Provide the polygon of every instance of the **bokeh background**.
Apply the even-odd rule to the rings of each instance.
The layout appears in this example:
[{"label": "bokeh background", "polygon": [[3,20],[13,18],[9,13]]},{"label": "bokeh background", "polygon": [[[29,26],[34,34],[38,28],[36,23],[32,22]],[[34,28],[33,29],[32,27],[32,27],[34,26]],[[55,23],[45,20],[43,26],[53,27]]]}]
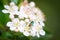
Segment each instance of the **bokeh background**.
[{"label": "bokeh background", "polygon": [[44,36],[39,37],[41,38],[33,37],[27,37],[22,34],[23,33],[17,32],[17,33],[12,31],[11,32],[7,26],[6,28],[6,23],[10,20],[8,16],[10,15],[8,14],[6,14],[2,13],[3,8],[4,10],[4,5],[7,4],[8,4],[12,1],[16,3],[16,5],[19,5],[20,4],[22,0],[0,0],[0,40],[60,40],[60,25],[59,27],[60,23],[60,16],[59,18],[60,14],[59,16],[60,12],[60,8],[59,10],[60,6],[58,5],[60,5],[60,1],[58,0],[28,0],[29,2],[34,1],[35,2],[37,7],[38,7],[44,12],[46,19],[45,23],[45,27],[44,30],[46,31],[46,35]]}]

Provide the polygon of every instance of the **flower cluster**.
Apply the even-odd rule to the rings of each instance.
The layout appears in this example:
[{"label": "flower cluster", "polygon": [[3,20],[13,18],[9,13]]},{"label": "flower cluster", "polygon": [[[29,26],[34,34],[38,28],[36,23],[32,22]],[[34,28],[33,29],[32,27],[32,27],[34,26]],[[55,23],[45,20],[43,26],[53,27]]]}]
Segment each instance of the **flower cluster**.
[{"label": "flower cluster", "polygon": [[1,11],[4,13],[9,13],[9,18],[12,20],[7,23],[7,27],[9,27],[11,31],[13,31],[18,32],[18,31],[22,33],[26,36],[33,36],[34,37],[35,36],[40,37],[40,35],[44,36],[45,35],[45,31],[43,29],[44,25],[45,27],[44,23],[45,19],[43,14],[40,9],[36,7],[34,2],[27,3],[29,2],[25,0],[26,1],[22,2],[21,6],[18,8],[17,4],[16,6],[14,2],[11,2],[10,5],[4,5],[4,7],[5,9]]}]

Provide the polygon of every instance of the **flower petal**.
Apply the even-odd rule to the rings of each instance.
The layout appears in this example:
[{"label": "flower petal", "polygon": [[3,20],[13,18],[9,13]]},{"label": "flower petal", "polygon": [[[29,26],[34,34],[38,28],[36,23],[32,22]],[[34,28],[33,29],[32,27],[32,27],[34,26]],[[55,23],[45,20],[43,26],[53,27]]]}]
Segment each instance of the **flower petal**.
[{"label": "flower petal", "polygon": [[16,5],[12,7],[15,11],[18,11],[18,7]]},{"label": "flower petal", "polygon": [[10,7],[8,5],[4,5],[4,8],[9,9]]},{"label": "flower petal", "polygon": [[40,30],[40,35],[44,36],[45,35],[45,31],[44,30]]},{"label": "flower petal", "polygon": [[20,32],[24,32],[24,28],[22,27],[18,27],[18,28]]},{"label": "flower petal", "polygon": [[30,2],[29,6],[30,5],[32,7],[36,6],[35,5],[35,3],[34,2]]},{"label": "flower petal", "polygon": [[9,15],[9,18],[14,19],[14,15]]},{"label": "flower petal", "polygon": [[11,26],[10,29],[11,30],[13,31],[16,30],[16,27]]},{"label": "flower petal", "polygon": [[25,26],[25,22],[22,20],[21,19],[20,24],[21,26]]},{"label": "flower petal", "polygon": [[40,37],[39,33],[36,34],[38,38]]},{"label": "flower petal", "polygon": [[40,21],[41,26],[45,26],[45,24],[44,23]]},{"label": "flower petal", "polygon": [[17,18],[15,18],[12,20],[14,23],[19,22],[19,19]]},{"label": "flower petal", "polygon": [[11,2],[10,5],[11,6],[15,5],[15,3],[13,2]]},{"label": "flower petal", "polygon": [[12,26],[12,22],[8,22],[7,25],[8,27]]},{"label": "flower petal", "polygon": [[3,9],[5,10],[2,10],[3,13],[8,13],[10,11]]},{"label": "flower petal", "polygon": [[23,32],[23,33],[25,36],[29,36],[30,34],[26,31],[27,32]]},{"label": "flower petal", "polygon": [[31,30],[31,36],[34,36],[32,37],[36,36],[36,32]]},{"label": "flower petal", "polygon": [[25,18],[21,15],[17,16],[21,19],[23,19]]},{"label": "flower petal", "polygon": [[30,16],[29,14],[29,18],[32,20],[36,19],[36,16],[31,14]]}]

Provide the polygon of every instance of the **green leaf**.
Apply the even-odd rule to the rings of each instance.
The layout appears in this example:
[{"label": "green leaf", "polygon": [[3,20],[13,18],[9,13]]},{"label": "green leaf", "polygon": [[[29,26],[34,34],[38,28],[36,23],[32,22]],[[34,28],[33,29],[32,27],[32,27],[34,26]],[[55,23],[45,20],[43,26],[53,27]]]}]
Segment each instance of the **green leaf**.
[{"label": "green leaf", "polygon": [[1,0],[1,1],[3,5],[8,4],[9,4],[9,0]]},{"label": "green leaf", "polygon": [[10,39],[14,36],[9,32],[4,32],[2,35],[2,37]]}]

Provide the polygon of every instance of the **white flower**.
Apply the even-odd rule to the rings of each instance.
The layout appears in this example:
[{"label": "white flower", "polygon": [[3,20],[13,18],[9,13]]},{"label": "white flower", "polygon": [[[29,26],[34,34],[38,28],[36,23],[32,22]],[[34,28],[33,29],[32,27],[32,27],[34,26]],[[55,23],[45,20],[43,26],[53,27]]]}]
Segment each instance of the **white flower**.
[{"label": "white flower", "polygon": [[43,13],[43,12],[38,8],[33,9],[37,11],[35,11],[37,18],[38,19],[41,21],[45,21],[45,19]]},{"label": "white flower", "polygon": [[[34,2],[27,3],[29,2],[26,0],[24,0],[24,1],[20,7],[18,11],[18,6],[16,6],[14,2],[11,2],[10,5],[4,5],[4,7],[5,9],[1,11],[4,13],[9,13],[9,17],[11,20],[11,21],[7,23],[7,25],[11,31],[15,31],[18,32],[18,31],[22,33],[26,36],[33,36],[34,37],[35,36],[40,37],[40,35],[44,36],[45,35],[45,31],[43,30],[43,26],[45,26],[44,22],[45,20],[43,13],[40,9],[36,7]],[[17,18],[15,17],[17,14],[18,17]]]},{"label": "white flower", "polygon": [[26,18],[28,18],[28,16],[25,11],[28,11],[24,9],[28,8],[27,7],[22,5],[20,8],[19,15],[20,20],[21,19]]},{"label": "white flower", "polygon": [[7,8],[1,11],[4,13],[10,13],[12,15],[16,15],[14,14],[18,15],[18,8],[13,1],[12,3],[11,1],[10,6],[6,5],[4,5],[4,8]]},{"label": "white flower", "polygon": [[15,16],[13,15],[19,15],[18,8],[13,1],[12,3],[11,1],[10,6],[8,5],[4,5],[4,7],[5,9],[1,11],[4,13],[9,13],[10,14],[9,17],[10,19],[14,19]]},{"label": "white flower", "polygon": [[44,30],[39,28],[40,27],[35,27],[37,28],[33,28],[33,30],[31,32],[32,35],[30,36],[35,36],[40,37],[40,35],[44,36],[45,35],[45,31]]},{"label": "white flower", "polygon": [[20,22],[18,18],[16,18],[11,21],[13,22],[9,22],[8,21],[7,26],[10,27],[10,30],[14,31],[18,30],[19,31],[18,27],[19,29],[20,27]]},{"label": "white flower", "polygon": [[24,32],[24,27],[26,27],[26,25],[25,21],[21,20],[20,23],[20,27],[19,31],[22,32]]},{"label": "white flower", "polygon": [[35,36],[40,37],[41,34],[42,36],[45,35],[45,32],[41,26],[37,24],[33,25],[35,26],[32,26],[31,32],[31,36]]}]

